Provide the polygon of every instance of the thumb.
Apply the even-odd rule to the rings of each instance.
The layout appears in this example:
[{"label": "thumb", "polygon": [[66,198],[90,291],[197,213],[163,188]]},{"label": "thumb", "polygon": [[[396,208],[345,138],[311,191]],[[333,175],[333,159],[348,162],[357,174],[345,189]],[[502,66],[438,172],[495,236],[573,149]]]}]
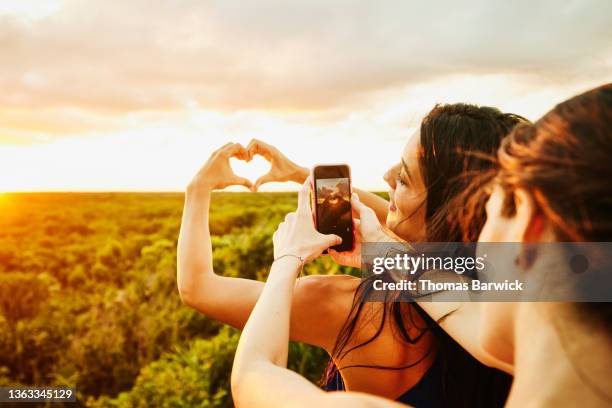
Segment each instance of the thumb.
[{"label": "thumb", "polygon": [[375,213],[372,209],[361,202],[357,194],[353,193],[351,201],[352,201],[352,205],[358,215],[361,221],[365,225],[372,225],[372,223],[380,224],[377,217]]},{"label": "thumb", "polygon": [[340,253],[333,249],[329,248],[328,251],[328,255],[337,263],[341,263],[342,261],[342,256]]},{"label": "thumb", "polygon": [[252,188],[253,191],[257,191],[260,186],[266,183],[273,181],[273,178],[270,171],[262,176],[257,179]]},{"label": "thumb", "polygon": [[236,176],[231,181],[231,185],[241,185],[246,187],[250,189],[252,189],[252,185],[251,181],[245,178]]},{"label": "thumb", "polygon": [[354,218],[353,221],[354,230],[356,234],[360,234],[361,232],[361,220],[359,219]]},{"label": "thumb", "polygon": [[328,235],[324,235],[325,238],[324,241],[327,249],[328,248],[332,246],[338,245],[342,243],[342,239],[341,237],[334,234],[330,234]]},{"label": "thumb", "polygon": [[298,193],[298,210],[306,212],[310,210],[310,193],[311,181],[310,177],[307,177],[303,184]]}]

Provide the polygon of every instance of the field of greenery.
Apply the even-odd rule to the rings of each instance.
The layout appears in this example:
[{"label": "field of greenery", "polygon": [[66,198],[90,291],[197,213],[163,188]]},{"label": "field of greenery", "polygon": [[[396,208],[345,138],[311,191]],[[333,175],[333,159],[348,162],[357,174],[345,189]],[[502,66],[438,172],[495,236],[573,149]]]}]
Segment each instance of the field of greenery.
[{"label": "field of greenery", "polygon": [[[183,194],[149,193],[26,193],[0,195],[0,385],[76,386],[79,406],[104,407],[137,407],[232,406],[229,384],[230,370],[240,332],[193,311],[181,303],[176,287],[176,247],[183,201]],[[214,193],[211,214],[215,271],[220,274],[265,280],[272,257],[272,234],[286,213],[296,208],[295,193]],[[326,352],[297,342],[290,347],[290,368],[317,382],[327,361]],[[322,257],[306,267],[305,273],[336,273],[351,272]]]}]

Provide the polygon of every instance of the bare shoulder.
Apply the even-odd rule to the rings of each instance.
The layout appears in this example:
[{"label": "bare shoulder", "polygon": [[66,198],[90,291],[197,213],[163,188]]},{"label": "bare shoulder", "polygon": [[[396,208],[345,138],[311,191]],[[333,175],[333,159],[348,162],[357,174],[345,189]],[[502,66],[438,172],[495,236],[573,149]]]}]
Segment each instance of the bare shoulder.
[{"label": "bare shoulder", "polygon": [[296,289],[305,294],[316,292],[323,294],[335,294],[339,295],[346,294],[354,294],[361,281],[359,278],[348,275],[309,275],[298,279]]},{"label": "bare shoulder", "polygon": [[299,279],[295,288],[295,297],[296,301],[301,303],[315,305],[323,309],[328,316],[331,314],[336,315],[344,320],[349,313],[355,293],[361,281],[359,278],[347,275],[310,275]]},{"label": "bare shoulder", "polygon": [[345,318],[349,311],[353,300],[354,295],[361,281],[359,278],[347,275],[311,275],[300,278],[297,282],[295,289],[295,296],[296,302],[314,305],[325,309],[327,313],[340,313],[342,318]]},{"label": "bare shoulder", "polygon": [[355,292],[361,280],[358,278],[346,275],[311,275],[300,278],[296,283],[292,308],[291,323],[291,340],[301,341],[324,348],[328,351],[332,348],[344,322],[350,312]]}]

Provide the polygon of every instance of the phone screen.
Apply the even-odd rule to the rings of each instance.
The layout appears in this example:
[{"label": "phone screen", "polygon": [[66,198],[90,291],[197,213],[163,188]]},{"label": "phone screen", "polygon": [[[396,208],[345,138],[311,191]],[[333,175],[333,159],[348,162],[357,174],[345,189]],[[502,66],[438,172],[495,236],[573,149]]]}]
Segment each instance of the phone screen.
[{"label": "phone screen", "polygon": [[316,213],[315,217],[318,231],[324,234],[336,234],[342,238],[342,244],[331,247],[338,252],[353,250],[353,227],[351,205],[351,196],[350,171],[348,165],[332,165],[328,166],[317,166],[314,170],[315,198]]}]

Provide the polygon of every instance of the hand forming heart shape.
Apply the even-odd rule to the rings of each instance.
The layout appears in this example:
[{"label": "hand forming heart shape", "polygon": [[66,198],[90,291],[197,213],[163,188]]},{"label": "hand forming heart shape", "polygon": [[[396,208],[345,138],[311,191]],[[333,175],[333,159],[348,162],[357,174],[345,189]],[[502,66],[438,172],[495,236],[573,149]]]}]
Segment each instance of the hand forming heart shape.
[{"label": "hand forming heart shape", "polygon": [[[188,190],[206,190],[221,189],[231,185],[243,185],[255,192],[263,184],[269,182],[277,182],[294,181],[302,184],[308,176],[309,170],[294,163],[273,146],[255,139],[253,139],[246,148],[238,143],[228,143],[215,151],[190,183]],[[269,171],[261,176],[253,183],[247,178],[237,175],[230,163],[231,158],[241,161],[250,162],[257,154],[270,163]],[[234,160],[233,164],[242,172],[245,166]],[[262,161],[256,164],[256,168],[265,168]],[[253,169],[246,174],[252,174]]]},{"label": "hand forming heart shape", "polygon": [[276,147],[256,139],[252,139],[246,148],[247,156],[245,161],[254,163],[250,166],[240,163],[240,159],[233,161],[232,166],[234,173],[243,177],[258,173],[262,175],[252,184],[251,191],[257,191],[260,186],[269,182],[279,182],[294,181],[301,184],[305,180],[309,173],[308,169],[297,165],[280,152]]},{"label": "hand forming heart shape", "polygon": [[245,178],[251,181],[253,191],[256,182],[262,176],[268,174],[271,169],[271,163],[261,156],[256,155],[251,159],[241,159],[234,157],[230,157],[230,165],[234,174],[239,177]]}]

